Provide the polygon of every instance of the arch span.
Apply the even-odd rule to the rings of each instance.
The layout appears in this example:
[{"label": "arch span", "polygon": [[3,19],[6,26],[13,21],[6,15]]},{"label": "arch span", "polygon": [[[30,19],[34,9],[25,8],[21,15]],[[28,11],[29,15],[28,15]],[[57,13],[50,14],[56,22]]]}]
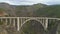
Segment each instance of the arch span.
[{"label": "arch span", "polygon": [[35,20],[42,24],[43,28],[45,26],[41,23],[43,22],[35,18],[32,19],[32,18],[29,19],[25,20],[21,25],[20,29],[25,23],[26,23],[31,20]]},{"label": "arch span", "polygon": [[43,34],[44,30],[44,28],[40,22],[41,21],[37,21],[37,19],[29,19],[25,21],[20,30],[21,33],[24,33],[22,32],[29,34],[39,34],[37,33],[42,34]]}]

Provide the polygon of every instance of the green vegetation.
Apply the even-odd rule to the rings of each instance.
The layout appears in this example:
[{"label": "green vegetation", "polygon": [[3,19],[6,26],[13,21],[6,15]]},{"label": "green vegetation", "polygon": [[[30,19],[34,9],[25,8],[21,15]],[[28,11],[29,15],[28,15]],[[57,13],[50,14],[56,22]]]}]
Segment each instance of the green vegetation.
[{"label": "green vegetation", "polygon": [[0,9],[0,13],[6,12],[5,11],[5,9],[1,8]]},{"label": "green vegetation", "polygon": [[40,8],[45,7],[43,6],[47,6],[48,5],[40,4],[33,4],[35,5],[25,6],[16,6],[15,11],[16,11],[16,15],[19,16],[28,17],[26,16],[31,17],[36,15],[34,14],[35,12],[36,11]]},{"label": "green vegetation", "polygon": [[60,17],[60,5],[53,5],[51,6],[47,6],[43,8],[36,11],[36,15],[38,16],[47,17]]},{"label": "green vegetation", "polygon": [[0,25],[3,25],[3,21],[0,21]]},{"label": "green vegetation", "polygon": [[21,34],[43,34],[44,33],[44,29],[42,25],[38,22],[34,20],[31,20],[29,21],[23,25],[23,27],[21,29]]},{"label": "green vegetation", "polygon": [[5,9],[1,8],[0,7],[0,11],[5,11]]}]

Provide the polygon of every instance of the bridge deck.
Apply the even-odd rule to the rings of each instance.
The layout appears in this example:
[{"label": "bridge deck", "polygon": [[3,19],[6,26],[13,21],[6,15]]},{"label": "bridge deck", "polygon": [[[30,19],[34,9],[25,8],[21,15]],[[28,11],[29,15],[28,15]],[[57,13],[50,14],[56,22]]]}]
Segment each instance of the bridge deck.
[{"label": "bridge deck", "polygon": [[60,19],[60,18],[55,18],[43,17],[0,17],[1,18],[38,18],[42,19],[40,18],[47,19],[45,18],[52,19]]}]

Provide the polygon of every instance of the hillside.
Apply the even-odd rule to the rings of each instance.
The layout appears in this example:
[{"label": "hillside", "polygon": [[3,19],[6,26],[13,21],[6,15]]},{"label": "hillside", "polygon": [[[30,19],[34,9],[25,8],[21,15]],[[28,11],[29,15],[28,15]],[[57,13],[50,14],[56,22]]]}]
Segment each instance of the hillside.
[{"label": "hillside", "polygon": [[52,5],[45,7],[37,10],[35,14],[38,16],[47,17],[60,17],[60,5]]},{"label": "hillside", "polygon": [[7,3],[0,3],[0,8],[6,9],[5,10],[5,12],[9,14],[8,15],[13,17],[14,16],[18,17],[16,16],[21,17],[35,17],[33,16],[38,17],[40,17],[38,16],[43,17],[60,17],[59,15],[60,13],[60,5],[47,5],[39,3],[38,4],[30,5],[11,5]]},{"label": "hillside", "polygon": [[0,9],[4,9],[6,13],[7,13],[11,16],[15,16],[14,13],[15,15],[14,10],[14,8],[10,5],[7,3],[0,3]]},{"label": "hillside", "polygon": [[8,15],[14,17],[12,16],[18,17],[16,16],[21,17],[27,17],[28,16],[29,17],[36,16],[35,13],[38,9],[43,7],[47,6],[47,5],[39,3],[38,4],[30,5],[11,5],[7,3],[0,3],[0,8],[3,8],[4,9],[7,14],[8,12]]},{"label": "hillside", "polygon": [[16,15],[21,17],[22,16],[27,17],[25,16],[31,17],[36,15],[34,14],[35,12],[36,11],[40,8],[47,6],[48,5],[40,4],[35,4],[33,5],[32,5],[28,6],[30,5],[25,6],[21,5],[22,6],[16,6],[15,12],[16,10]]}]

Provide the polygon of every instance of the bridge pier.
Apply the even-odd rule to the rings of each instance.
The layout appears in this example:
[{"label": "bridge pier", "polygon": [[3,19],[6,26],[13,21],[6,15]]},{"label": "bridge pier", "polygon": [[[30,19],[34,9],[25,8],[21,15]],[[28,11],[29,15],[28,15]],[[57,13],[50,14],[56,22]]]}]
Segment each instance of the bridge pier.
[{"label": "bridge pier", "polygon": [[12,19],[10,17],[9,22],[10,20],[10,24],[11,26]]},{"label": "bridge pier", "polygon": [[6,26],[8,21],[6,17]]},{"label": "bridge pier", "polygon": [[48,18],[46,18],[45,26],[45,30],[47,30],[48,26]]},{"label": "bridge pier", "polygon": [[17,30],[18,32],[20,28],[19,23],[20,25],[19,18],[18,16],[17,21]]},{"label": "bridge pier", "polygon": [[15,17],[13,20],[13,26],[15,26]]}]

